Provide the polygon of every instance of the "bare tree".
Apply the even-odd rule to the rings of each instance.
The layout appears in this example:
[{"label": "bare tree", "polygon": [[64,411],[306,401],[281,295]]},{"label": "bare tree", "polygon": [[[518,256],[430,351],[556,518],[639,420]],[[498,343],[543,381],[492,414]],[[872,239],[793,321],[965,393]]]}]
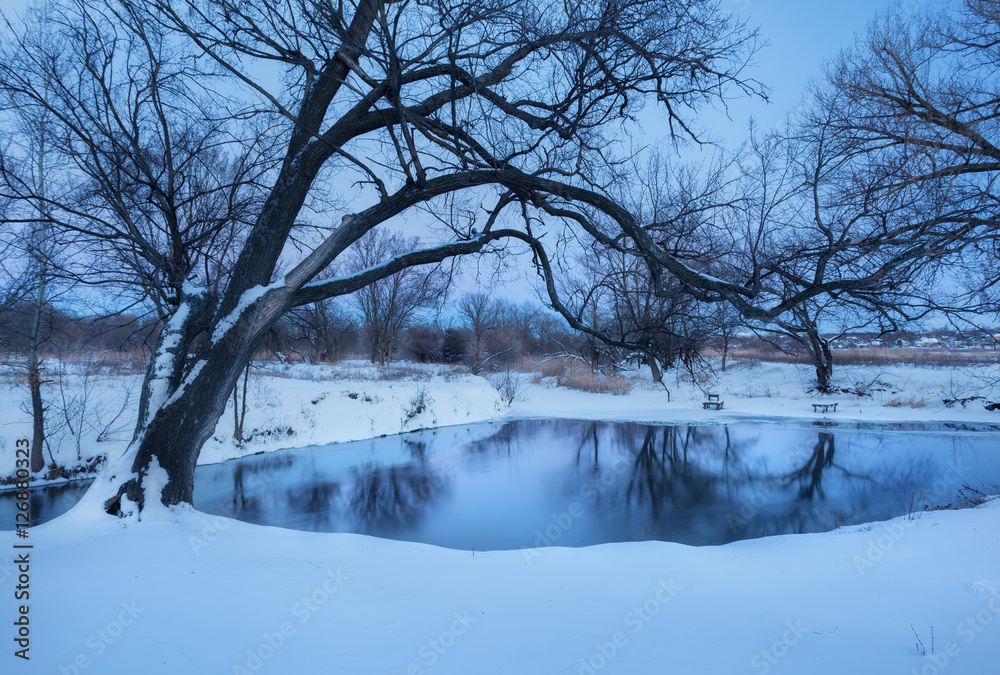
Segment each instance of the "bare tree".
[{"label": "bare tree", "polygon": [[468,363],[472,373],[477,375],[482,371],[485,361],[490,357],[486,352],[486,337],[499,327],[502,318],[500,312],[500,304],[493,297],[482,291],[465,294],[459,301],[458,306],[459,314],[465,319],[470,331],[470,337],[467,351]]},{"label": "bare tree", "polygon": [[[56,263],[62,239],[52,226],[49,205],[57,188],[52,176],[60,170],[50,166],[56,155],[51,151],[53,131],[52,116],[48,109],[51,84],[42,80],[39,90],[43,105],[21,108],[16,97],[7,98],[2,108],[11,112],[6,121],[15,128],[7,132],[9,140],[4,144],[3,159],[0,174],[9,185],[24,186],[34,199],[20,199],[10,194],[3,195],[9,214],[20,227],[14,248],[21,260],[21,288],[28,296],[31,309],[28,319],[26,373],[30,399],[33,431],[30,458],[30,470],[36,473],[44,469],[43,449],[47,441],[45,420],[46,407],[42,393],[43,364],[40,351],[47,337],[44,324],[52,300],[59,295],[55,283]],[[25,36],[25,40],[39,48],[50,41],[45,15],[39,15],[35,30]]]},{"label": "bare tree", "polygon": [[[991,40],[998,32],[994,3],[971,1],[959,12],[909,15],[897,12],[880,20],[831,67],[827,82],[816,89],[812,103],[780,135],[753,139],[752,152],[757,168],[744,171],[757,187],[746,204],[747,220],[767,211],[768,217],[759,219],[760,247],[747,250],[748,269],[754,269],[761,295],[779,298],[765,314],[743,313],[760,330],[776,330],[800,343],[816,369],[818,390],[828,391],[833,370],[832,336],[840,330],[874,327],[883,334],[925,316],[934,309],[979,312],[989,308],[988,293],[997,281],[988,271],[996,267],[996,203],[992,186],[1000,157],[988,139],[996,135],[996,56]],[[942,291],[963,273],[971,293],[955,301]],[[780,178],[780,190],[763,193],[763,186]]]},{"label": "bare tree", "polygon": [[[286,337],[289,351],[298,354],[307,364],[319,361],[334,362],[342,358],[345,348],[350,348],[356,339],[357,327],[355,320],[343,306],[335,299],[325,299],[292,310],[287,313],[284,322],[288,330]],[[320,275],[328,278],[333,275]]]},{"label": "bare tree", "polygon": [[706,318],[709,325],[710,334],[709,341],[721,356],[720,370],[724,373],[727,369],[727,363],[730,349],[738,336],[738,332],[742,325],[742,318],[729,303],[719,303],[709,309]]},{"label": "bare tree", "polygon": [[[108,55],[120,43],[89,44],[107,23],[149,49],[133,52],[135,73],[172,76],[145,118],[131,119],[125,106],[105,145],[128,160],[102,164],[109,174],[147,187],[90,192],[84,196],[135,195],[135,199],[103,219],[123,241],[136,241],[135,255],[158,261],[160,249],[143,237],[136,211],[160,217],[175,214],[161,178],[173,170],[151,160],[172,157],[174,146],[158,130],[193,124],[186,156],[196,163],[215,119],[231,123],[229,144],[211,144],[220,151],[239,145],[239,157],[256,156],[244,120],[255,120],[281,141],[283,158],[271,173],[258,174],[261,202],[240,200],[242,180],[222,179],[196,194],[229,195],[224,204],[249,204],[237,219],[249,228],[225,249],[235,260],[225,273],[207,278],[171,247],[166,261],[151,268],[167,272],[164,322],[143,394],[136,438],[127,454],[96,482],[91,492],[114,514],[142,508],[144,479],[157,465],[168,477],[158,497],[166,504],[192,501],[194,464],[248,359],[274,324],[292,308],[359,290],[410,267],[489,250],[509,240],[530,247],[543,275],[551,271],[547,249],[557,245],[541,221],[553,219],[612,245],[613,239],[592,217],[601,212],[630,239],[639,238],[666,264],[672,260],[603,189],[611,156],[605,134],[627,122],[637,106],[651,99],[661,104],[673,134],[692,134],[687,113],[732,91],[755,91],[742,72],[755,46],[754,34],[725,16],[708,0],[639,0],[632,2],[541,4],[533,0],[410,3],[369,0],[342,3],[272,0],[251,4],[219,0],[108,0],[77,4],[65,18],[67,47],[95,55],[84,68],[63,79],[102,96],[75,99],[60,108],[67,129],[106,128],[115,87],[101,88],[103,72],[122,72],[126,59]],[[386,259],[347,275],[318,282],[315,277],[369,231],[402,215],[417,226],[420,212],[460,192],[485,207],[475,217],[428,234],[423,247]],[[50,64],[13,44],[5,58],[4,81],[26,90],[25,75]],[[336,227],[323,220],[338,182],[356,178],[363,193]],[[258,63],[282,72],[275,90],[252,77]],[[178,69],[150,67],[163,54],[177,54]],[[293,257],[295,244],[306,251],[278,277],[277,261]],[[702,273],[693,273],[694,283],[715,287]],[[212,226],[232,221],[213,213]],[[156,101],[176,101],[176,107],[156,107]],[[311,215],[318,230],[302,230]],[[135,223],[138,235],[118,223]]]},{"label": "bare tree", "polygon": [[855,145],[856,165],[871,176],[870,192],[882,202],[910,203],[910,211],[890,221],[898,236],[921,242],[927,259],[952,282],[965,283],[967,294],[950,302],[941,285],[926,280],[925,286],[938,292],[928,299],[939,309],[958,312],[997,312],[998,248],[996,180],[1000,172],[1000,124],[996,112],[1000,99],[1000,54],[995,47],[1000,30],[1000,11],[992,0],[965,0],[960,7],[934,10],[924,14],[887,14],[831,66],[826,84],[817,91],[816,119],[834,134],[849,139]]},{"label": "bare tree", "polygon": [[[370,345],[372,362],[384,367],[388,364],[403,332],[408,326],[417,311],[441,301],[447,289],[449,277],[435,266],[425,270],[417,267],[406,267],[391,275],[373,281],[355,292],[354,298],[361,316],[361,325]],[[377,265],[384,260],[400,256],[419,247],[419,240],[405,238],[398,234],[374,229],[355,242],[349,266],[357,272]]]},{"label": "bare tree", "polygon": [[332,300],[323,300],[288,312],[287,318],[291,331],[289,337],[289,350],[298,354],[306,363],[323,362],[335,362],[343,358],[344,351],[354,343],[357,329],[356,323],[346,310],[342,309]]},{"label": "bare tree", "polygon": [[[5,315],[10,311],[28,295],[28,277],[24,272],[24,258],[19,253],[19,243],[23,238],[21,230],[14,220],[12,200],[0,195],[0,324],[9,325]],[[0,161],[8,153],[0,151]],[[0,143],[4,139],[0,135]]]},{"label": "bare tree", "polygon": [[33,166],[38,191],[41,196],[37,208],[37,220],[30,233],[28,244],[29,267],[32,283],[32,305],[33,313],[29,330],[29,340],[27,372],[31,403],[33,426],[30,466],[32,472],[40,472],[44,467],[43,446],[46,440],[45,431],[45,408],[41,394],[42,374],[39,351],[43,338],[42,324],[44,315],[48,308],[50,292],[50,259],[54,246],[45,198],[46,190],[47,129],[44,118],[37,121],[38,129],[32,136],[38,141]]},{"label": "bare tree", "polygon": [[[14,170],[17,156],[5,158],[3,194],[14,202],[35,205],[50,229],[60,231],[73,266],[52,270],[53,276],[111,290],[113,312],[139,306],[164,323],[179,310],[186,286],[219,290],[225,283],[234,253],[258,194],[256,181],[270,164],[266,143],[271,136],[247,127],[239,137],[222,104],[208,99],[213,73],[192,70],[169,33],[144,17],[141,9],[130,2],[98,4],[71,0],[64,4],[46,4],[45,15],[29,18],[23,31],[6,45],[0,68],[3,91],[21,117],[44,118],[49,128],[47,155],[60,161],[60,194],[42,192],[43,185]],[[153,392],[160,380],[177,381],[184,371],[184,360],[174,361],[165,372],[163,360],[152,359],[140,399],[136,439],[141,435]],[[198,330],[159,334],[172,352],[185,354]],[[38,145],[39,136],[29,128],[24,146]]]}]

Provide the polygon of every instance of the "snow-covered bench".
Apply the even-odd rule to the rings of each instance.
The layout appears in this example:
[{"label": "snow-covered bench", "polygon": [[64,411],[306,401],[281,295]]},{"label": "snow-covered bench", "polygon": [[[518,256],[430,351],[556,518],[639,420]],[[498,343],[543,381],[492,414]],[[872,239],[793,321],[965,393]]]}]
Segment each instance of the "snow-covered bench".
[{"label": "snow-covered bench", "polygon": [[706,395],[708,399],[703,404],[703,409],[713,408],[716,410],[720,410],[723,408],[724,402],[720,400],[720,394],[710,393]]}]

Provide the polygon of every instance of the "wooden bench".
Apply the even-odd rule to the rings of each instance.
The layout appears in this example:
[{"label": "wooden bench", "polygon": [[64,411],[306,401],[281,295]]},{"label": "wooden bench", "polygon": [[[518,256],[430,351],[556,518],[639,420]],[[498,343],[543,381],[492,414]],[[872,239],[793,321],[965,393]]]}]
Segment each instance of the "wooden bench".
[{"label": "wooden bench", "polygon": [[831,411],[836,412],[837,407],[837,403],[813,403],[812,405],[815,412],[819,412],[826,413]]},{"label": "wooden bench", "polygon": [[724,402],[720,400],[719,394],[713,393],[708,393],[707,396],[708,400],[703,403],[703,409],[713,408],[716,410],[720,410],[723,408]]}]

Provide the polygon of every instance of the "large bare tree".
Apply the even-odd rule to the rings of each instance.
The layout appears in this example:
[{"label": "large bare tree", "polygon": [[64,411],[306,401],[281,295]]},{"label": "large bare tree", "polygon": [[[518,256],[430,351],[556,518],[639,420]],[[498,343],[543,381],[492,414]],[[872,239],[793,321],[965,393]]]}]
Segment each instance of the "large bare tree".
[{"label": "large bare tree", "polygon": [[[756,184],[790,177],[785,190],[770,201],[781,206],[773,212],[761,279],[774,296],[794,299],[794,305],[758,324],[758,328],[784,333],[801,343],[816,368],[818,389],[828,390],[834,362],[829,333],[839,325],[893,331],[936,310],[996,314],[998,242],[996,182],[1000,169],[998,110],[1000,15],[994,2],[967,0],[961,8],[918,13],[892,12],[874,22],[867,33],[830,65],[826,80],[815,88],[811,102],[781,135],[754,145],[761,163],[772,167],[757,173]],[[963,297],[949,291],[962,285],[967,289]],[[776,169],[770,156],[781,157]]]},{"label": "large bare tree", "polygon": [[[260,192],[256,181],[269,165],[268,134],[235,133],[237,125],[226,113],[224,103],[210,100],[206,93],[215,77],[192,70],[170,34],[128,3],[99,5],[71,0],[65,4],[51,3],[30,13],[22,30],[6,43],[0,65],[0,88],[9,104],[8,117],[20,122],[16,143],[5,145],[0,186],[4,197],[20,207],[17,221],[44,239],[58,237],[68,264],[55,268],[48,255],[31,257],[45,261],[48,276],[100,288],[91,298],[103,301],[113,313],[139,306],[162,323],[178,312],[186,283],[218,291],[224,285],[238,245]],[[145,419],[162,362],[150,361],[138,418]],[[44,181],[39,178],[43,157],[47,165]]]},{"label": "large bare tree", "polygon": [[[162,249],[145,245],[144,229],[178,212],[170,206],[170,142],[187,121],[194,125],[184,157],[203,158],[206,145],[245,158],[246,121],[275,132],[282,148],[278,166],[250,182],[260,186],[260,201],[225,200],[252,204],[239,218],[248,228],[224,250],[235,258],[227,273],[206,278],[185,260],[153,266],[168,272],[164,322],[143,393],[137,436],[125,456],[113,460],[84,503],[102,502],[110,513],[135,512],[150,498],[169,504],[192,501],[195,464],[244,366],[269,329],[291,308],[358,290],[412,266],[483,251],[511,239],[529,247],[544,275],[551,272],[549,252],[558,240],[544,223],[554,219],[614,247],[624,237],[640,246],[648,260],[711,292],[721,283],[673,258],[605,191],[614,138],[642,104],[658,104],[665,133],[691,134],[690,111],[721,96],[757,89],[742,72],[755,47],[754,33],[735,23],[710,0],[648,0],[550,3],[537,0],[434,0],[426,2],[363,0],[333,4],[314,0],[266,0],[256,3],[215,0],[109,0],[76,4],[65,20],[67,44],[87,52],[82,66],[61,80],[97,95],[77,98],[59,111],[71,137],[84,137],[87,125],[113,126],[96,147],[124,157],[100,168],[126,184],[106,191],[99,206],[80,209],[87,219],[121,195],[135,195],[135,201],[113,211],[103,224],[136,244],[135,255],[156,258]],[[325,281],[316,277],[370,230],[402,217],[416,224],[420,211],[460,193],[483,205],[472,222],[455,223],[422,247]],[[169,86],[105,87],[106,77],[133,69],[159,77],[162,54],[176,56]],[[7,55],[4,76],[20,87],[26,73],[51,65],[28,54]],[[134,119],[106,104],[116,93],[152,101],[149,114]],[[150,48],[111,54],[121,40],[91,47],[95,25],[121,33],[123,42]],[[338,224],[323,220],[336,194],[358,191]],[[219,119],[223,109],[231,143],[213,143],[214,135],[197,131]],[[243,180],[217,180],[195,194],[224,195]],[[159,491],[148,496],[144,488],[153,474]],[[301,230],[306,221],[326,230]]]}]

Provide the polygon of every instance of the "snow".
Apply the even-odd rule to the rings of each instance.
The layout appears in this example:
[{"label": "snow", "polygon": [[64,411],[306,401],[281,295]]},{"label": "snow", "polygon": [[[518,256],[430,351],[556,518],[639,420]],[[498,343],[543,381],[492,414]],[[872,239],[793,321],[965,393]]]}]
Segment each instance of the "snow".
[{"label": "snow", "polygon": [[[981,401],[962,406],[947,407],[942,401],[978,394],[991,401],[1000,401],[1000,366],[959,369],[907,366],[845,366],[837,369],[834,383],[837,388],[865,391],[866,395],[839,393],[822,396],[810,391],[814,384],[814,375],[809,367],[778,363],[738,364],[695,384],[690,375],[664,375],[665,387],[641,378],[634,379],[632,392],[624,396],[612,396],[555,388],[554,378],[528,388],[523,398],[511,406],[510,415],[517,417],[558,417],[637,421],[659,423],[725,423],[753,419],[801,419],[856,423],[973,424],[1000,424],[1000,414],[986,410]],[[721,411],[705,410],[702,405],[709,392],[718,393],[725,405]],[[838,403],[837,411],[824,414],[814,413],[813,402]],[[670,401],[665,390],[670,389]]]},{"label": "snow", "polygon": [[162,406],[169,394],[170,378],[174,375],[175,361],[177,357],[176,350],[180,344],[191,309],[189,303],[182,303],[168,320],[164,328],[162,341],[155,359],[149,384],[150,389],[147,419],[151,419]]},{"label": "snow", "polygon": [[[1000,499],[973,509],[930,512],[818,534],[779,536],[702,548],[654,541],[586,547],[472,553],[356,535],[306,533],[252,525],[182,507],[146,509],[140,522],[123,523],[82,507],[30,531],[31,662],[16,658],[10,641],[0,655],[0,672],[113,673],[509,673],[981,673],[996,672],[1000,641]],[[483,378],[412,366],[398,379],[384,379],[382,371],[353,364],[348,368],[273,367],[252,386],[246,430],[255,436],[242,446],[231,441],[232,410],[226,412],[200,461],[219,461],[235,455],[512,416],[716,423],[745,419],[793,418],[868,423],[997,424],[1000,415],[976,406],[946,408],[940,400],[975,393],[997,400],[995,367],[966,371],[917,367],[839,368],[837,380],[847,388],[872,382],[867,396],[836,394],[837,413],[813,414],[808,369],[784,364],[743,365],[698,384],[672,374],[665,388],[638,377],[630,395],[610,396],[555,388],[549,380],[529,385],[507,412]],[[0,552],[0,592],[9,618],[18,577],[13,532],[3,531]],[[726,407],[717,413],[700,407],[706,390],[720,393]],[[5,436],[28,428],[21,416],[4,410]],[[124,439],[103,445],[121,454]],[[146,481],[166,480],[155,467]],[[101,380],[109,391],[122,378]],[[7,447],[0,456],[14,465]]]},{"label": "snow", "polygon": [[283,281],[269,285],[258,285],[249,289],[242,294],[236,307],[223,319],[218,324],[213,332],[211,340],[213,345],[218,343],[235,324],[245,310],[265,295],[268,291],[281,286],[285,283]]},{"label": "snow", "polygon": [[[194,383],[206,364],[205,360],[198,360],[192,365],[190,371],[181,380],[176,390],[163,404],[163,407],[169,406],[181,397],[186,389],[193,383]],[[155,410],[154,412],[152,416],[155,416]]]},{"label": "snow", "polygon": [[[939,512],[823,534],[780,536],[703,549],[659,542],[605,545],[581,549],[547,548],[528,561],[522,552],[463,552],[354,535],[304,533],[249,525],[181,508],[161,513],[125,529],[72,514],[32,530],[32,663],[28,670],[6,649],[0,657],[2,672],[285,673],[765,673],[938,673],[947,665],[949,673],[993,673],[1000,653],[1000,501],[971,510]],[[8,557],[0,590],[9,598],[15,579]],[[915,631],[928,655],[917,653]]]},{"label": "snow", "polygon": [[[339,365],[256,364],[250,379],[243,444],[234,441],[232,399],[198,460],[200,465],[256,453],[363,439],[421,429],[496,420],[502,416],[528,418],[558,417],[669,423],[713,424],[749,420],[822,419],[844,423],[956,425],[1000,425],[1000,413],[984,410],[983,401],[1000,401],[1000,367],[946,368],[907,366],[840,366],[836,371],[836,386],[867,391],[867,396],[841,393],[821,397],[809,392],[813,376],[809,367],[778,363],[738,363],[696,383],[690,375],[671,373],[664,377],[665,386],[650,382],[646,372],[632,374],[633,391],[621,397],[557,388],[553,377],[534,385],[529,374],[520,375],[524,391],[509,408],[485,379],[447,367],[397,363],[386,369],[357,360]],[[67,393],[88,390],[87,407],[78,410],[74,428],[82,428],[83,463],[96,452],[113,458],[124,454],[136,422],[133,404],[118,418],[113,419],[130,391],[132,404],[137,400],[141,375],[97,373],[88,376],[72,370],[66,379]],[[65,466],[77,466],[76,441],[59,422],[60,411],[50,409],[50,440],[56,460]],[[0,407],[0,427],[8,438],[31,437],[30,415],[16,405]],[[13,473],[13,443],[0,444],[0,475]],[[702,409],[708,391],[719,393],[725,405],[722,411]],[[812,401],[838,402],[837,412],[814,414]],[[17,385],[0,385],[0,391],[11,400],[27,396]],[[947,408],[942,401],[974,395],[984,396],[981,400]],[[97,442],[98,431],[110,424],[112,431]],[[415,413],[423,394],[423,411]]]},{"label": "snow", "polygon": [[[256,453],[364,439],[416,430],[495,420],[508,410],[487,380],[444,368],[423,368],[413,365],[382,368],[358,361],[341,366],[265,365],[255,368],[249,380],[243,444],[234,441],[232,399],[198,460],[201,465]],[[128,409],[114,424],[115,433],[99,443],[95,436],[120,408],[126,391],[133,391],[131,401],[137,401],[141,375],[84,375],[76,373],[67,376],[67,391],[89,390],[89,407],[76,412],[91,422],[83,426],[84,461],[96,451],[115,459],[126,451],[135,423],[135,409]],[[0,427],[9,438],[31,437],[30,415],[14,406],[0,407]],[[56,460],[67,467],[77,465],[75,443],[57,423],[51,408],[49,430],[57,430],[50,438]],[[13,443],[0,447],[0,476],[14,469]],[[184,380],[182,387],[194,381],[203,364],[199,361]],[[13,398],[21,395],[16,386],[8,386],[4,395]],[[38,480],[35,485],[60,482]]]},{"label": "snow", "polygon": [[[354,363],[345,368],[322,366],[273,366],[248,387],[248,411],[243,434],[245,442],[237,445],[233,440],[234,421],[231,401],[214,434],[205,445],[199,458],[199,464],[213,463],[240,456],[290,447],[300,447],[365,439],[424,429],[494,420],[507,411],[496,391],[482,378],[445,371],[446,376],[434,376],[409,367],[397,375],[376,366]],[[349,372],[349,379],[338,377]],[[384,377],[400,379],[368,379]]]}]

